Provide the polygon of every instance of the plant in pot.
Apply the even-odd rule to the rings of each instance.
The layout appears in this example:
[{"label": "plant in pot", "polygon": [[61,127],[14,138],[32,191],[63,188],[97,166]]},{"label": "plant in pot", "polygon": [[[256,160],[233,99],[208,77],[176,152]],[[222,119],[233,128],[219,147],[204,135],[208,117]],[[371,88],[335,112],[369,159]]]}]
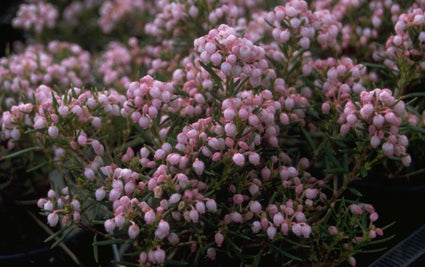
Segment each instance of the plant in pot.
[{"label": "plant in pot", "polygon": [[[421,30],[425,22],[415,18],[421,14],[415,3],[397,10],[378,1],[370,1],[370,6],[359,7],[353,3],[291,0],[279,4],[257,2],[181,1],[123,3],[111,0],[95,7],[102,11],[98,19],[111,24],[101,24],[102,41],[128,27],[124,18],[140,19],[137,23],[145,26],[135,36],[101,45],[88,56],[79,45],[46,40],[46,45],[39,44],[36,49],[78,57],[78,61],[62,60],[58,65],[65,69],[56,76],[48,66],[26,90],[27,97],[15,94],[18,99],[2,112],[3,141],[13,145],[25,140],[44,153],[51,169],[58,170],[66,184],[60,188],[57,184],[37,203],[51,227],[60,227],[52,237],[63,241],[76,227],[91,231],[94,260],[100,262],[99,248],[112,245],[117,253],[115,262],[128,266],[226,264],[321,266],[355,265],[358,253],[380,251],[378,245],[392,236],[383,238],[385,224],[380,224],[373,203],[365,203],[351,183],[359,179],[373,179],[375,171],[391,164],[391,170],[418,165],[407,149],[409,140],[423,140],[424,124],[421,102],[409,101],[421,93],[399,90],[411,87],[423,71],[420,56],[406,59],[404,48],[390,48],[398,43],[383,23],[385,16],[395,16],[398,20],[411,19],[400,32],[416,30],[417,34],[406,49],[422,49]],[[391,82],[375,71],[380,65],[358,63],[370,58],[391,67]],[[356,18],[373,26],[371,35],[349,32],[358,24],[345,18]],[[375,43],[379,30],[388,35],[387,51]],[[151,14],[139,18],[143,4],[152,5]],[[72,10],[70,5],[59,9],[79,15],[84,8]],[[369,21],[369,13],[377,6],[383,10]],[[55,63],[49,61],[30,71],[36,75],[40,69]],[[4,60],[11,74],[13,56]],[[24,151],[9,147],[10,152],[25,156]],[[63,17],[56,27],[71,23]],[[24,53],[35,53],[30,45]],[[403,62],[410,65],[406,70],[400,67]],[[371,51],[368,57],[361,51]],[[54,85],[62,81],[63,87]]]}]

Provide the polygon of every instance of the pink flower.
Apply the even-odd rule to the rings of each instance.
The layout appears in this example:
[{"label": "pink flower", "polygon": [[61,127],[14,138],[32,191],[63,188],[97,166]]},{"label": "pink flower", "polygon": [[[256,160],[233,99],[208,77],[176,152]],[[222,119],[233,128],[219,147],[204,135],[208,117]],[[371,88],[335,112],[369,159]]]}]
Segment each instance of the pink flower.
[{"label": "pink flower", "polygon": [[123,226],[125,222],[125,216],[124,218],[123,214],[119,214],[114,217],[114,221],[116,226],[117,227],[119,228]]},{"label": "pink flower", "polygon": [[267,229],[267,234],[269,238],[269,239],[273,240],[277,232],[277,229],[273,226],[270,225]]},{"label": "pink flower", "polygon": [[192,167],[193,167],[196,174],[198,175],[202,175],[203,172],[205,167],[204,163],[197,158],[196,159],[192,165]]},{"label": "pink flower", "polygon": [[384,153],[387,157],[392,157],[394,153],[394,145],[388,142],[386,142],[382,145],[382,149]]},{"label": "pink flower", "polygon": [[328,230],[329,234],[333,235],[337,235],[338,234],[338,230],[337,227],[333,226],[329,226]]},{"label": "pink flower", "polygon": [[236,223],[241,223],[243,222],[243,218],[241,214],[238,212],[233,212],[229,215],[231,216],[231,220]]},{"label": "pink flower", "polygon": [[258,221],[254,221],[252,224],[251,228],[253,232],[253,233],[257,233],[261,230],[262,226],[261,228],[261,223]]},{"label": "pink flower", "polygon": [[304,238],[308,238],[310,236],[311,232],[311,227],[307,224],[303,223],[305,224],[302,224],[302,234]]},{"label": "pink flower", "polygon": [[192,222],[197,223],[198,223],[199,219],[199,214],[197,210],[193,208],[192,209],[189,213],[189,217]]},{"label": "pink flower", "polygon": [[287,235],[289,230],[289,226],[287,222],[283,222],[281,225],[281,231],[283,235]]},{"label": "pink flower", "polygon": [[195,205],[196,210],[201,214],[204,214],[205,212],[205,204],[201,201],[197,201]]},{"label": "pink flower", "polygon": [[401,159],[402,162],[405,167],[410,166],[412,160],[410,155],[405,155],[407,156],[403,156]]},{"label": "pink flower", "polygon": [[105,229],[108,233],[112,233],[115,228],[115,224],[113,220],[114,219],[109,219],[105,221],[104,225]]},{"label": "pink flower", "polygon": [[216,256],[216,252],[215,248],[210,247],[210,248],[207,249],[207,255],[210,260],[215,260]]},{"label": "pink flower", "polygon": [[180,241],[180,240],[177,234],[175,233],[170,233],[167,238],[169,242],[173,245],[177,245]]},{"label": "pink flower", "polygon": [[52,227],[56,226],[59,220],[59,217],[56,212],[53,212],[49,214],[47,218],[48,224]]},{"label": "pink flower", "polygon": [[216,233],[215,236],[215,241],[218,247],[221,247],[223,243],[224,239],[224,237],[221,233],[220,231]]},{"label": "pink flower", "polygon": [[233,155],[233,159],[232,157],[234,163],[240,167],[242,167],[245,163],[245,158],[241,153],[237,153]]},{"label": "pink flower", "polygon": [[361,215],[363,213],[362,209],[359,205],[355,204],[351,204],[353,205],[350,205],[350,211],[355,215]]},{"label": "pink flower", "polygon": [[84,173],[84,175],[88,180],[93,181],[95,177],[95,175],[94,171],[90,168],[85,168]]},{"label": "pink flower", "polygon": [[292,232],[297,236],[301,236],[302,234],[302,228],[300,224],[298,223],[296,223],[292,225]]},{"label": "pink flower", "polygon": [[255,214],[259,214],[262,210],[262,204],[261,206],[260,202],[256,201],[251,201],[249,205],[250,211],[251,211]]},{"label": "pink flower", "polygon": [[208,199],[206,203],[206,206],[209,211],[213,212],[217,212],[217,205],[214,199]]},{"label": "pink flower", "polygon": [[42,128],[46,127],[46,119],[42,117],[39,117],[35,119],[34,126],[33,124],[34,129],[44,129]]},{"label": "pink flower", "polygon": [[50,126],[48,129],[48,133],[50,137],[55,138],[57,138],[59,134],[59,130],[58,127],[54,126]]},{"label": "pink flower", "polygon": [[377,221],[379,217],[378,213],[374,212],[372,213],[371,213],[369,217],[371,222],[373,222]]},{"label": "pink flower", "polygon": [[154,251],[154,257],[157,263],[163,263],[165,261],[166,255],[165,251],[161,249],[158,246],[157,250]]},{"label": "pink flower", "polygon": [[158,227],[155,232],[155,236],[161,239],[165,238],[169,233],[170,228],[169,223],[161,219],[158,225]]},{"label": "pink flower", "polygon": [[91,145],[96,154],[101,156],[102,155],[104,154],[104,148],[102,144],[98,141],[96,140],[92,140],[91,143]]},{"label": "pink flower", "polygon": [[283,214],[279,212],[277,213],[273,216],[273,223],[275,226],[279,226],[283,223],[284,219],[283,215],[281,215]]},{"label": "pink flower", "polygon": [[96,200],[99,201],[103,200],[105,198],[106,194],[105,189],[104,191],[103,187],[96,189],[95,194]]},{"label": "pink flower", "polygon": [[146,221],[146,224],[151,225],[154,223],[156,218],[155,217],[155,212],[151,209],[147,211],[144,216],[144,220]]},{"label": "pink flower", "polygon": [[349,257],[348,261],[351,266],[355,267],[356,265],[356,259],[355,258],[351,256],[352,257]]},{"label": "pink flower", "polygon": [[131,220],[131,225],[128,230],[128,234],[131,239],[135,239],[137,237],[140,232],[140,228],[132,221]]}]

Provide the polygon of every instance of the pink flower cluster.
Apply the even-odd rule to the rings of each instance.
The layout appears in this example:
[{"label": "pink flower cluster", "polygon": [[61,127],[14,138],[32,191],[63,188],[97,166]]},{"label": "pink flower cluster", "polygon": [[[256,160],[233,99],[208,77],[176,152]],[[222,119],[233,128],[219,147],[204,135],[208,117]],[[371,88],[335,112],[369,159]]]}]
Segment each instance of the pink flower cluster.
[{"label": "pink flower cluster", "polygon": [[[165,83],[155,80],[150,76],[146,76],[141,78],[139,82],[131,82],[128,87],[127,94],[127,98],[121,113],[125,116],[130,115],[133,122],[139,125],[141,128],[146,130],[152,126],[153,121],[157,119],[157,116],[161,116],[161,111],[167,111],[167,109],[173,110],[172,106],[177,104],[173,101],[175,103],[169,103],[175,98],[172,83]],[[165,135],[167,134],[165,127],[160,134]],[[167,107],[170,104],[170,108]]]},{"label": "pink flower cluster", "polygon": [[338,121],[341,125],[340,131],[343,136],[353,129],[356,133],[361,135],[367,131],[370,137],[370,144],[372,148],[376,148],[380,146],[385,156],[390,157],[399,157],[405,166],[409,166],[411,162],[411,158],[407,153],[408,138],[404,135],[399,133],[399,128],[401,124],[408,117],[408,113],[405,108],[405,102],[396,99],[392,94],[392,91],[388,89],[375,89],[369,92],[363,91],[360,95],[362,101],[353,103],[350,99],[345,105],[343,113],[340,114]]},{"label": "pink flower cluster", "polygon": [[[95,94],[89,91],[83,91],[78,88],[69,89],[68,92],[61,96],[55,91],[45,85],[41,85],[34,92],[35,103],[21,103],[12,107],[9,111],[3,112],[1,120],[2,126],[2,130],[11,149],[14,145],[13,141],[18,141],[27,129],[46,132],[46,136],[42,136],[39,132],[37,135],[47,147],[48,142],[44,139],[48,136],[53,139],[64,140],[51,148],[56,152],[63,156],[62,150],[67,149],[78,150],[90,144],[93,149],[94,153],[98,155],[103,155],[104,151],[103,145],[92,136],[93,131],[102,128],[102,125],[110,123],[108,116],[116,116],[120,115],[120,108],[124,101],[125,97],[114,91],[106,91]],[[73,129],[73,124],[85,128]]]},{"label": "pink flower cluster", "polygon": [[425,31],[423,31],[423,27],[425,24],[425,13],[422,9],[416,8],[400,15],[397,20],[394,27],[395,34],[387,38],[384,64],[385,64],[398,73],[400,64],[396,61],[400,58],[409,59],[410,63],[419,62],[419,66],[416,67],[425,70],[425,59],[423,53],[425,46]]},{"label": "pink flower cluster", "polygon": [[6,92],[10,92],[10,100],[5,100],[16,104],[17,98],[12,96],[24,94],[28,97],[32,97],[35,89],[42,84],[51,86],[55,85],[63,89],[69,88],[71,84],[78,87],[91,84],[93,78],[91,72],[90,54],[78,45],[65,42],[51,41],[46,48],[41,45],[30,45],[20,54],[14,54],[7,58],[0,58],[0,83],[2,87]]},{"label": "pink flower cluster", "polygon": [[284,44],[288,42],[297,43],[302,49],[308,49],[313,41],[317,41],[323,49],[334,46],[337,40],[337,36],[340,30],[341,26],[334,15],[327,10],[319,10],[313,13],[308,7],[307,3],[304,1],[290,1],[284,5],[286,6],[278,6],[274,8],[273,12],[268,13],[266,17],[267,21],[274,26],[272,33],[273,39],[279,44]]},{"label": "pink flower cluster", "polygon": [[[399,165],[409,166],[412,160],[407,149],[409,141],[409,127],[416,129],[424,126],[425,117],[411,114],[414,110],[390,89],[375,88],[371,81],[380,81],[352,54],[368,47],[375,60],[381,55],[396,68],[399,60],[409,60],[422,67],[422,27],[425,22],[423,9],[400,10],[400,6],[389,7],[392,1],[371,0],[366,13],[356,18],[356,8],[368,5],[365,0],[315,1],[290,0],[265,11],[265,2],[235,0],[183,1],[111,0],[100,2],[89,0],[68,4],[62,12],[65,22],[79,26],[77,17],[92,9],[99,9],[98,24],[109,41],[97,44],[101,49],[90,54],[78,45],[51,40],[47,46],[30,45],[21,53],[0,59],[0,84],[6,95],[1,100],[1,143],[9,151],[30,148],[46,154],[46,161],[63,170],[67,186],[59,191],[51,190],[38,203],[50,226],[90,226],[93,221],[103,223],[105,237],[126,240],[129,260],[144,266],[164,265],[169,260],[180,260],[196,264],[228,255],[247,260],[248,265],[258,256],[309,264],[347,261],[355,265],[354,255],[372,240],[383,235],[382,229],[377,226],[378,214],[372,206],[358,201],[342,200],[343,192],[360,174],[362,166],[397,158]],[[386,54],[371,44],[381,38],[377,33],[384,27],[387,16],[394,17],[396,35],[388,37]],[[354,25],[345,19],[350,15],[357,22],[370,15],[365,24]],[[125,39],[111,39],[131,26]],[[342,147],[349,147],[358,154],[353,158]]]},{"label": "pink flower cluster", "polygon": [[265,87],[270,83],[270,79],[275,78],[275,72],[269,66],[265,56],[265,52],[262,47],[254,45],[253,42],[245,38],[239,38],[235,29],[224,24],[215,29],[211,30],[209,34],[194,40],[195,50],[200,54],[198,59],[205,64],[209,64],[221,71],[222,77],[230,77],[228,76],[239,77],[242,79],[249,78],[250,86],[257,87],[261,85]]},{"label": "pink flower cluster", "polygon": [[196,33],[206,32],[213,27],[223,23],[236,28],[237,24],[244,23],[240,20],[245,20],[247,14],[257,11],[263,3],[257,0],[243,1],[237,1],[233,0],[229,1],[216,0],[212,1],[207,1],[204,6],[200,6],[198,1],[190,0],[183,3],[173,0],[157,1],[157,9],[161,11],[156,13],[154,19],[145,25],[145,32],[150,35],[164,39],[168,39],[173,37]]},{"label": "pink flower cluster", "polygon": [[39,199],[37,203],[38,207],[50,212],[47,218],[48,224],[52,227],[56,226],[59,222],[59,219],[61,219],[61,225],[66,226],[72,223],[78,224],[81,219],[81,204],[79,200],[71,197],[68,187],[66,187],[61,190],[60,194],[58,194],[53,190],[51,188],[47,194],[48,198],[43,198]]},{"label": "pink flower cluster", "polygon": [[[140,14],[148,13],[155,13],[154,7],[151,1],[141,0],[107,0],[109,1],[104,1],[99,10],[100,16],[99,21],[99,25],[106,34],[110,33],[116,28],[118,24],[122,23]],[[140,28],[140,25],[133,25],[131,27]]]},{"label": "pink flower cluster", "polygon": [[52,28],[54,27],[59,14],[55,6],[54,7],[52,4],[41,1],[33,4],[24,4],[20,5],[17,15],[12,22],[15,27],[19,27],[28,30],[33,29],[36,33],[41,33],[45,27]]},{"label": "pink flower cluster", "polygon": [[[366,90],[362,83],[363,83],[363,77],[366,72],[366,67],[360,64],[354,64],[352,58],[344,57],[340,59],[331,58],[314,60],[309,60],[302,68],[303,75],[307,76],[319,73],[319,77],[314,80],[314,84],[317,89],[321,90],[321,93],[326,97],[326,101],[322,104],[322,113],[328,113],[331,106],[333,106],[337,109],[344,105],[351,97],[353,95],[359,95],[361,92]],[[325,75],[320,75],[321,73],[325,73]]]}]

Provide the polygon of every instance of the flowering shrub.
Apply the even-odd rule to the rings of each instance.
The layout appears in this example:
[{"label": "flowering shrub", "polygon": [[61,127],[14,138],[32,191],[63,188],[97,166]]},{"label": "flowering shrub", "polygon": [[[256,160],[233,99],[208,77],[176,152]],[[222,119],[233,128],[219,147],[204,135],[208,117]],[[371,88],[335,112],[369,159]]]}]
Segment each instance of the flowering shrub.
[{"label": "flowering shrub", "polygon": [[[425,95],[413,87],[423,82],[423,13],[421,0],[403,8],[398,4],[391,7],[389,1],[312,1],[292,0],[277,4],[259,1],[74,1],[67,6],[56,7],[46,1],[36,7],[52,14],[47,22],[40,19],[44,13],[23,3],[14,22],[16,26],[35,29],[40,35],[44,26],[52,28],[59,12],[58,28],[62,23],[78,26],[73,17],[93,9],[98,9],[98,22],[90,26],[101,28],[97,51],[64,41],[49,40],[46,45],[30,44],[23,52],[0,59],[2,150],[3,160],[13,160],[32,150],[40,151],[47,166],[60,171],[67,185],[61,189],[55,186],[38,203],[51,227],[61,226],[55,236],[65,236],[76,227],[93,230],[102,241],[94,240],[93,246],[118,244],[123,247],[122,263],[137,266],[199,264],[209,261],[229,260],[246,264],[312,265],[334,266],[346,262],[355,265],[354,255],[383,240],[383,227],[378,224],[378,213],[371,204],[363,203],[350,184],[357,179],[371,179],[369,172],[389,163],[411,172],[414,161],[408,149],[409,137],[423,145],[425,119],[422,102],[415,98]],[[118,28],[128,17],[135,27],[123,38]],[[352,17],[361,7],[374,15]],[[28,25],[22,23],[29,14],[36,17]],[[373,43],[385,34],[387,43]],[[388,15],[395,25],[385,25]],[[359,27],[355,19],[364,22]],[[108,37],[114,41],[102,43]],[[361,54],[366,48],[371,54]],[[382,77],[392,77],[390,83]]]}]

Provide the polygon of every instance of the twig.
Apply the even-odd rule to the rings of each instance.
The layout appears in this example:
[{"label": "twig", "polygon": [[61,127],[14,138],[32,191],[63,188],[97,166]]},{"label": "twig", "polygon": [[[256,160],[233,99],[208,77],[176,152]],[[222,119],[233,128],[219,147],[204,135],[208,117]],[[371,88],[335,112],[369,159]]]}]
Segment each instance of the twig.
[{"label": "twig", "polygon": [[[42,222],[31,212],[28,210],[26,210],[26,211],[31,218],[45,231],[50,235],[52,235],[55,233],[50,229]],[[80,264],[77,257],[76,256],[67,246],[67,245],[62,242],[59,245],[68,255],[77,265],[81,265]],[[58,240],[58,236],[54,239]]]},{"label": "twig", "polygon": [[18,205],[33,205],[37,204],[37,200],[14,200],[14,203]]},{"label": "twig", "polygon": [[423,168],[418,170],[402,175],[400,175],[393,178],[401,179],[408,178],[415,175],[425,172],[425,168]]}]

